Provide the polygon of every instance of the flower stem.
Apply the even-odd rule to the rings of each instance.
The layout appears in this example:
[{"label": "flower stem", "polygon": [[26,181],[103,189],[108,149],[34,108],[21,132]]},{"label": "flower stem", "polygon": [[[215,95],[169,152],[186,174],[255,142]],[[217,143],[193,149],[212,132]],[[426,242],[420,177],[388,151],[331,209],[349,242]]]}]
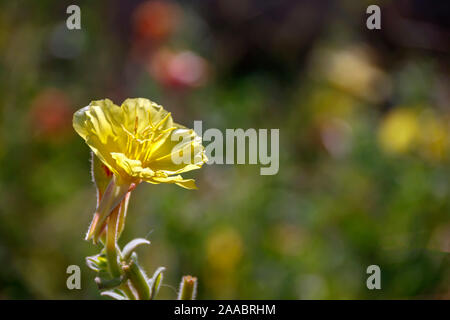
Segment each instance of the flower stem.
[{"label": "flower stem", "polygon": [[106,256],[108,263],[110,273],[113,278],[120,277],[121,273],[119,264],[118,263],[117,244],[116,246],[117,240],[117,230],[119,215],[119,207],[116,207],[108,218],[107,227],[106,243],[105,247],[106,251]]},{"label": "flower stem", "polygon": [[125,196],[120,205],[119,217],[118,221],[117,232],[117,240],[119,239],[124,228],[125,224],[126,217],[128,208],[129,199],[130,199],[131,192],[128,192]]}]

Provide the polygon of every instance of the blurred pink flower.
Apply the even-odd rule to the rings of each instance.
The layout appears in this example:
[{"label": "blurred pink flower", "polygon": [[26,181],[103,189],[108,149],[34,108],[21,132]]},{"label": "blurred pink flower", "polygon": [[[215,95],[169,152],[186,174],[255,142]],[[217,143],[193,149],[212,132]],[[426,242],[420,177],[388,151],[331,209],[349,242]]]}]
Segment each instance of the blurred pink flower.
[{"label": "blurred pink flower", "polygon": [[208,77],[208,64],[206,60],[194,53],[190,51],[173,52],[167,49],[162,49],[155,53],[150,60],[148,67],[150,74],[159,82],[167,86],[179,88],[192,88],[204,85]]}]

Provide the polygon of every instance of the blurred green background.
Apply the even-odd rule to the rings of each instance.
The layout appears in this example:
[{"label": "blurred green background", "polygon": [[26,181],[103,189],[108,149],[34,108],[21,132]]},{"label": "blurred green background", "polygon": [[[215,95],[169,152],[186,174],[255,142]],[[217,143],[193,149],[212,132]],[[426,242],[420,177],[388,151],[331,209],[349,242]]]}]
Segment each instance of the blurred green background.
[{"label": "blurred green background", "polygon": [[[132,194],[126,228],[121,240],[122,245],[133,238],[148,236],[153,244],[139,249],[140,260],[150,275],[159,266],[168,267],[160,298],[173,299],[182,274],[191,274],[199,277],[199,299],[331,299],[450,298],[450,170],[449,166],[450,88],[450,13],[447,1],[382,1],[382,29],[371,31],[366,28],[366,8],[377,1],[258,1],[254,0],[166,1],[1,1],[0,8],[0,299],[100,299],[94,280],[95,274],[85,266],[84,257],[97,253],[98,249],[83,239],[95,207],[95,191],[89,172],[89,148],[71,127],[72,113],[92,100],[109,98],[119,105],[126,97],[144,97],[154,100],[173,113],[174,120],[192,128],[194,120],[203,120],[203,128],[280,128],[280,171],[275,176],[260,176],[259,165],[208,165],[187,175],[196,179],[199,191],[188,191],[173,185],[142,185]],[[82,268],[82,290],[68,290],[66,286],[66,266],[76,264]],[[366,267],[379,264],[382,274],[382,290],[366,289]],[[81,30],[66,29],[66,7],[77,3],[81,9]]]}]

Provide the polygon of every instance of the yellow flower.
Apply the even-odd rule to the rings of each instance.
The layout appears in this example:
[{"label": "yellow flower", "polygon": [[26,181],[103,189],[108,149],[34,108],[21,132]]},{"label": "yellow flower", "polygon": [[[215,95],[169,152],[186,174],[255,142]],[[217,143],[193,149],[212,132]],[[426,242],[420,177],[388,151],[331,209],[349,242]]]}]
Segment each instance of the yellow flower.
[{"label": "yellow flower", "polygon": [[[164,183],[173,183],[188,189],[196,189],[194,179],[185,179],[178,174],[200,168],[207,160],[201,138],[192,130],[173,122],[172,115],[161,106],[147,99],[142,98],[126,99],[120,107],[116,105],[109,99],[94,101],[88,106],[79,110],[74,114],[73,121],[74,129],[86,142],[94,153],[113,174],[113,178],[106,191],[97,209],[95,221],[88,234],[88,238],[99,236],[99,229],[108,215],[121,201],[131,187],[143,181],[155,184]],[[174,158],[183,160],[174,162]]]},{"label": "yellow flower", "polygon": [[405,108],[396,108],[389,113],[383,121],[379,129],[378,138],[380,144],[383,150],[389,153],[393,153],[398,154],[406,152],[412,147],[418,135],[420,126],[418,122],[417,113],[412,110]]}]

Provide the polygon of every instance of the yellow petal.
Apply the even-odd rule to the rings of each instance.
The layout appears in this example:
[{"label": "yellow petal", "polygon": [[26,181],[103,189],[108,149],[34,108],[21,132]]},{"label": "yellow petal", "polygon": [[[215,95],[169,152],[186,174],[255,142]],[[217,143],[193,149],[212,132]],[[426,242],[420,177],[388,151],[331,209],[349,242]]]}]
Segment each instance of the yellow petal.
[{"label": "yellow petal", "polygon": [[[159,147],[152,155],[152,157],[149,161],[149,166],[153,168],[154,171],[162,170],[169,174],[176,174],[185,172],[200,168],[203,163],[207,161],[202,144],[201,138],[197,136],[193,130],[185,129],[178,129],[173,131],[171,135],[164,144]],[[175,163],[172,158],[175,154],[181,157],[186,154],[190,155],[186,159],[187,161],[179,163]],[[180,140],[171,140],[176,137]]]},{"label": "yellow petal", "polygon": [[179,175],[175,176],[165,177],[155,177],[150,180],[144,180],[147,182],[155,184],[162,183],[174,183],[184,188],[189,189],[197,189],[195,182],[193,179],[184,179]]},{"label": "yellow petal", "polygon": [[104,100],[94,101],[88,106],[79,110],[74,114],[73,123],[74,128],[79,135],[83,138],[93,151],[98,158],[116,175],[120,175],[122,171],[120,167],[114,166],[114,162],[110,154],[111,151],[120,149],[121,137],[124,134],[118,130],[118,125],[121,121],[122,115],[120,108],[112,103],[112,101],[106,99]]},{"label": "yellow petal", "polygon": [[127,99],[123,102],[121,107],[125,115],[123,124],[127,129],[129,131],[139,135],[149,128],[157,128],[159,132],[161,132],[172,127],[173,127],[173,120],[169,112],[163,109],[163,107],[147,99],[141,98],[136,98],[132,99]]}]

